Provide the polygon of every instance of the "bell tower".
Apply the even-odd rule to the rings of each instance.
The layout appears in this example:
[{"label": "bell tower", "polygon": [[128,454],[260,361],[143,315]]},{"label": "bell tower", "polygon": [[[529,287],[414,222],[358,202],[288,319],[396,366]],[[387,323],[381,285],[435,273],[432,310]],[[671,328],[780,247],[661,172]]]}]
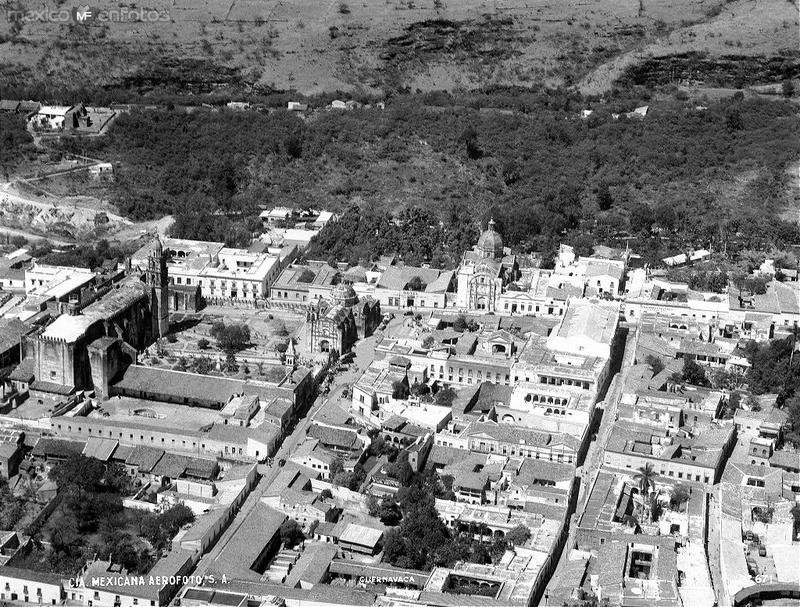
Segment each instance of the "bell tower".
[{"label": "bell tower", "polygon": [[157,337],[165,337],[169,330],[169,317],[168,298],[169,282],[168,278],[167,257],[160,239],[157,234],[154,245],[148,259],[145,281],[150,290],[150,306],[152,318],[152,336]]}]

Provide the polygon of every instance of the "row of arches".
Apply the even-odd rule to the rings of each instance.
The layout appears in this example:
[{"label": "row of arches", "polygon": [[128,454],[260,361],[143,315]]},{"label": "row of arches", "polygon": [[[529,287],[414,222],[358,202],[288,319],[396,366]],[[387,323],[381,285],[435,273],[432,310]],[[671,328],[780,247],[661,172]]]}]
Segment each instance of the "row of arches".
[{"label": "row of arches", "polygon": [[528,393],[524,398],[525,402],[532,403],[530,402],[537,403],[551,404],[565,406],[568,404],[568,398],[564,397],[545,396],[545,395],[532,394]]}]

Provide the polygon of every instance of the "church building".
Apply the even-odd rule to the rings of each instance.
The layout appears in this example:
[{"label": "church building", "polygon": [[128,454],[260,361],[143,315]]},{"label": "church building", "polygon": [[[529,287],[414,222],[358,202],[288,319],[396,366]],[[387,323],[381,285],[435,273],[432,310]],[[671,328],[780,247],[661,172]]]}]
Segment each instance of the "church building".
[{"label": "church building", "polygon": [[494,220],[490,219],[487,228],[481,235],[473,250],[465,252],[457,273],[457,288],[456,307],[462,310],[485,313],[497,311],[499,298],[504,288],[518,277],[519,269],[516,257],[510,253],[510,249],[504,248],[502,237],[496,229]]},{"label": "church building", "polygon": [[130,273],[119,282],[113,284],[96,299],[84,307],[76,302],[71,302],[67,312],[54,320],[33,342],[35,381],[30,385],[31,395],[38,393],[66,396],[80,389],[90,389],[99,377],[107,379],[135,359],[136,353],[169,332],[168,281],[166,258],[160,241],[157,237],[144,274]]},{"label": "church building", "polygon": [[340,282],[331,291],[330,299],[321,299],[310,304],[306,315],[307,344],[309,351],[315,353],[337,352],[340,356],[350,351],[356,340],[370,336],[381,321],[380,303],[372,298],[365,298],[362,302],[349,283]]}]

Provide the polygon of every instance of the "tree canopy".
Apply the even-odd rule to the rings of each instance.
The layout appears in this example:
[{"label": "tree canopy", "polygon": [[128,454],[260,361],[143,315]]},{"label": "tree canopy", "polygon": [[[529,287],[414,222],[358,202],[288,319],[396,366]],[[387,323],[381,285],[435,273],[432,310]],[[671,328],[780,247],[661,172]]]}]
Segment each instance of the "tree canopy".
[{"label": "tree canopy", "polygon": [[212,325],[211,334],[216,340],[219,348],[231,354],[241,350],[249,346],[251,337],[249,327],[245,324],[234,323],[226,325],[223,321],[217,321]]},{"label": "tree canopy", "polygon": [[[369,109],[320,115],[304,122],[291,112],[182,112],[167,110],[137,110],[121,115],[106,138],[89,142],[63,141],[66,150],[101,153],[121,165],[113,185],[114,203],[135,220],[175,214],[174,236],[244,244],[259,226],[259,210],[291,200],[295,204],[338,211],[340,220],[329,224],[310,242],[308,256],[354,263],[390,253],[409,263],[454,268],[462,252],[475,245],[482,225],[493,215],[505,243],[522,252],[552,253],[560,240],[577,246],[589,239],[615,246],[626,239],[650,261],[693,248],[712,247],[735,255],[738,250],[787,245],[800,239],[800,228],[780,215],[787,204],[787,168],[800,154],[800,120],[791,101],[732,97],[709,103],[703,112],[679,101],[652,107],[645,120],[612,119],[624,99],[603,103],[553,91],[497,90],[444,111],[426,106],[427,96],[397,95],[385,110]],[[510,114],[476,111],[472,102],[516,109]],[[595,111],[590,120],[579,119],[579,109],[589,104]],[[747,183],[733,190],[729,184],[746,172]]]}]

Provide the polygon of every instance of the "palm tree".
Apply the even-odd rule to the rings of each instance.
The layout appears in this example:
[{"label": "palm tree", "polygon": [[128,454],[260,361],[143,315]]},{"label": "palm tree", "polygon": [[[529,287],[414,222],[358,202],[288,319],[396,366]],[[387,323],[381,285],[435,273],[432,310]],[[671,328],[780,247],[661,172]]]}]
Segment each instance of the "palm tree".
[{"label": "palm tree", "polygon": [[655,479],[657,474],[652,463],[648,463],[644,466],[640,467],[634,477],[637,480],[643,497],[645,497],[655,485]]}]

